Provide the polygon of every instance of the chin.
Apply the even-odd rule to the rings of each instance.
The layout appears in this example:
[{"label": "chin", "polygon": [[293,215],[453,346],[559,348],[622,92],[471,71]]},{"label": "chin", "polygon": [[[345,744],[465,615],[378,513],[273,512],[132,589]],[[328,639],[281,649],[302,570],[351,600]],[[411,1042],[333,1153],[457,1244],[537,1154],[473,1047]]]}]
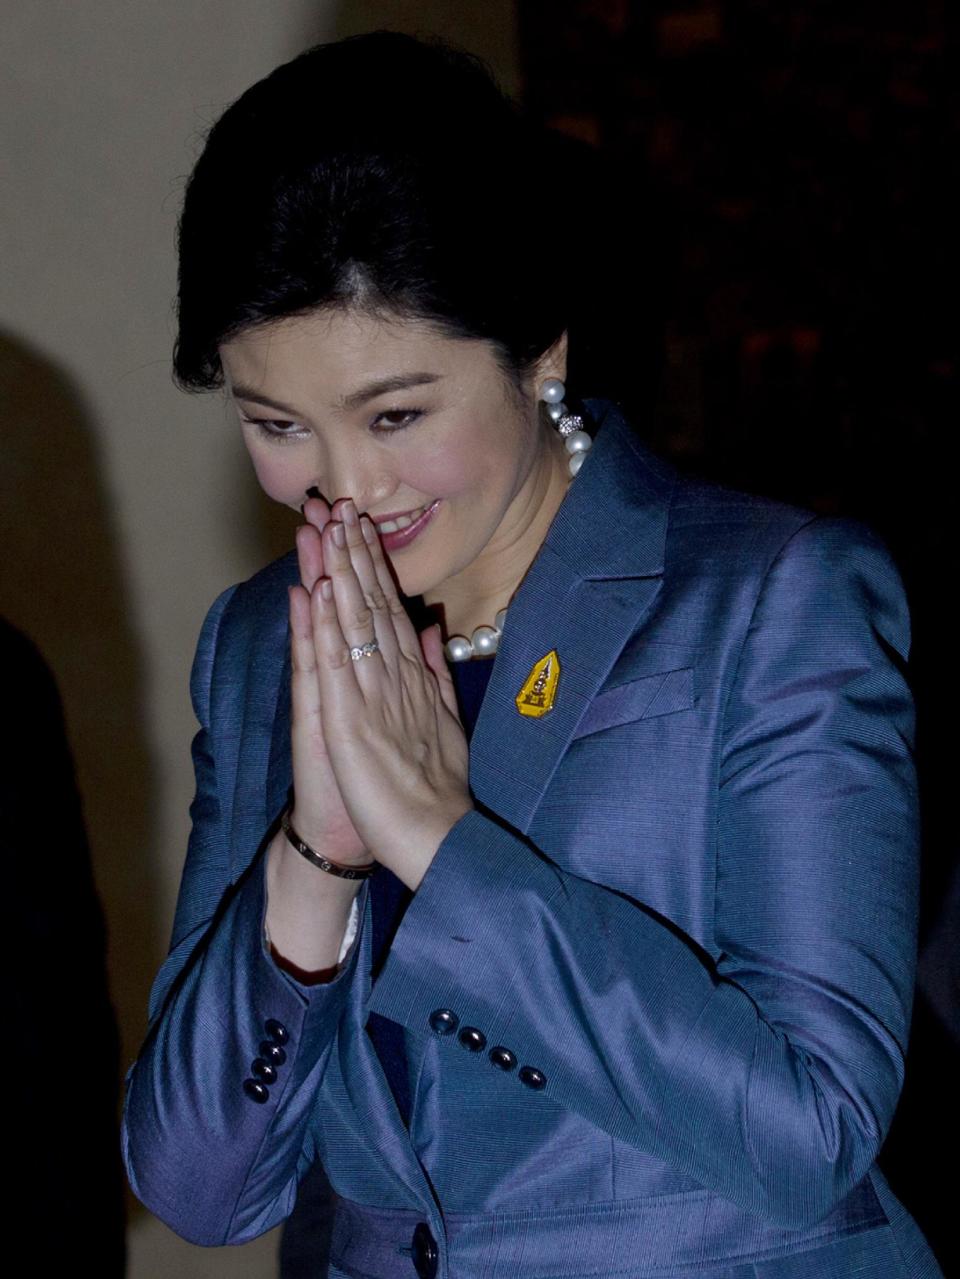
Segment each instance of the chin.
[{"label": "chin", "polygon": [[396,570],[394,565],[395,576],[397,580],[399,589],[404,596],[409,597],[421,596],[436,584],[431,576],[425,576],[414,571],[404,573]]},{"label": "chin", "polygon": [[403,563],[404,556],[402,552],[393,557],[388,554],[387,558],[391,566],[400,591],[407,597],[421,596],[428,591],[437,587],[447,576],[441,572],[431,571],[429,567],[423,564]]}]

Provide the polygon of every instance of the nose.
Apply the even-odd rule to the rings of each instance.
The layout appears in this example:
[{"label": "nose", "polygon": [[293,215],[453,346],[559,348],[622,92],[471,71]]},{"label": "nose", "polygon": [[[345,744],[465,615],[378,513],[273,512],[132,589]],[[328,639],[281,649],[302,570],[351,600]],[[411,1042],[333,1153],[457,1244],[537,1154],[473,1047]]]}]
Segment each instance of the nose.
[{"label": "nose", "polygon": [[317,490],[330,507],[339,499],[352,498],[360,511],[381,509],[384,501],[396,487],[395,481],[378,461],[355,447],[336,450],[329,448],[311,487],[315,491],[309,494],[314,497]]}]

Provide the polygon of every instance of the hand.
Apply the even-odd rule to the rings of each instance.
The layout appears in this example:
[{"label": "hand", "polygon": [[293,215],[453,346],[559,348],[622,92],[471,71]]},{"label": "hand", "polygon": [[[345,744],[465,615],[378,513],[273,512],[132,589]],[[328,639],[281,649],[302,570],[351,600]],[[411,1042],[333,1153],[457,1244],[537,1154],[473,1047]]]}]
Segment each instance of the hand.
[{"label": "hand", "polygon": [[[353,502],[345,501],[338,511],[343,520],[329,519],[319,533],[326,576],[320,577],[309,596],[323,736],[346,813],[367,849],[411,888],[415,890],[447,832],[473,805],[468,786],[468,745],[458,716],[453,682],[445,661],[438,626],[418,636],[402,604],[373,522],[365,517],[361,524]],[[377,639],[380,652],[353,662],[349,649]],[[306,587],[293,589],[299,611],[307,609]],[[307,515],[311,520],[316,508],[308,502]]]},{"label": "hand", "polygon": [[368,864],[371,856],[345,809],[327,751],[321,721],[320,700],[310,604],[310,596],[324,572],[321,532],[333,515],[324,501],[310,499],[310,523],[298,529],[296,539],[301,586],[291,589],[289,598],[292,666],[291,701],[291,745],[294,792],[294,807],[291,817],[292,826],[310,846],[339,864]]}]

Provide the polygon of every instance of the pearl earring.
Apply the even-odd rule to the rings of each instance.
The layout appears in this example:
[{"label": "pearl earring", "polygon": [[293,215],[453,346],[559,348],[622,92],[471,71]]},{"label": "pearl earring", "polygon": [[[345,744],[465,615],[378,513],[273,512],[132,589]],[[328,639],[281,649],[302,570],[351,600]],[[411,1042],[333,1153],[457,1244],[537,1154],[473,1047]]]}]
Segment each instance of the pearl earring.
[{"label": "pearl earring", "polygon": [[542,383],[539,397],[546,407],[546,412],[559,434],[564,438],[566,450],[570,454],[568,466],[571,477],[576,476],[593,441],[585,430],[582,416],[569,410],[564,401],[566,390],[563,382],[555,378],[548,378]]},{"label": "pearl earring", "polygon": [[[584,424],[582,416],[570,412],[564,403],[565,387],[559,379],[549,378],[542,383],[539,399],[545,404],[547,414],[564,440],[569,457],[568,465],[571,478],[576,476],[593,442],[591,437],[583,428]],[[476,628],[470,637],[453,634],[445,644],[446,657],[453,662],[462,662],[473,658],[491,656],[496,653],[508,611],[504,607],[496,615],[493,625],[483,625]]]}]

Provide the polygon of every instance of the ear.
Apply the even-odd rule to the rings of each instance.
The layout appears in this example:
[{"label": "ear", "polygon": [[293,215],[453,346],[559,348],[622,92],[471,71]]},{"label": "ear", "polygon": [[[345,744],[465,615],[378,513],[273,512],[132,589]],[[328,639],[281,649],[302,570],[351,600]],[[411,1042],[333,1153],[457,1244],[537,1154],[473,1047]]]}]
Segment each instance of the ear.
[{"label": "ear", "polygon": [[556,378],[565,383],[567,374],[568,334],[565,330],[556,341],[538,359],[533,367],[532,373],[534,394],[538,396],[541,383],[549,378]]}]

